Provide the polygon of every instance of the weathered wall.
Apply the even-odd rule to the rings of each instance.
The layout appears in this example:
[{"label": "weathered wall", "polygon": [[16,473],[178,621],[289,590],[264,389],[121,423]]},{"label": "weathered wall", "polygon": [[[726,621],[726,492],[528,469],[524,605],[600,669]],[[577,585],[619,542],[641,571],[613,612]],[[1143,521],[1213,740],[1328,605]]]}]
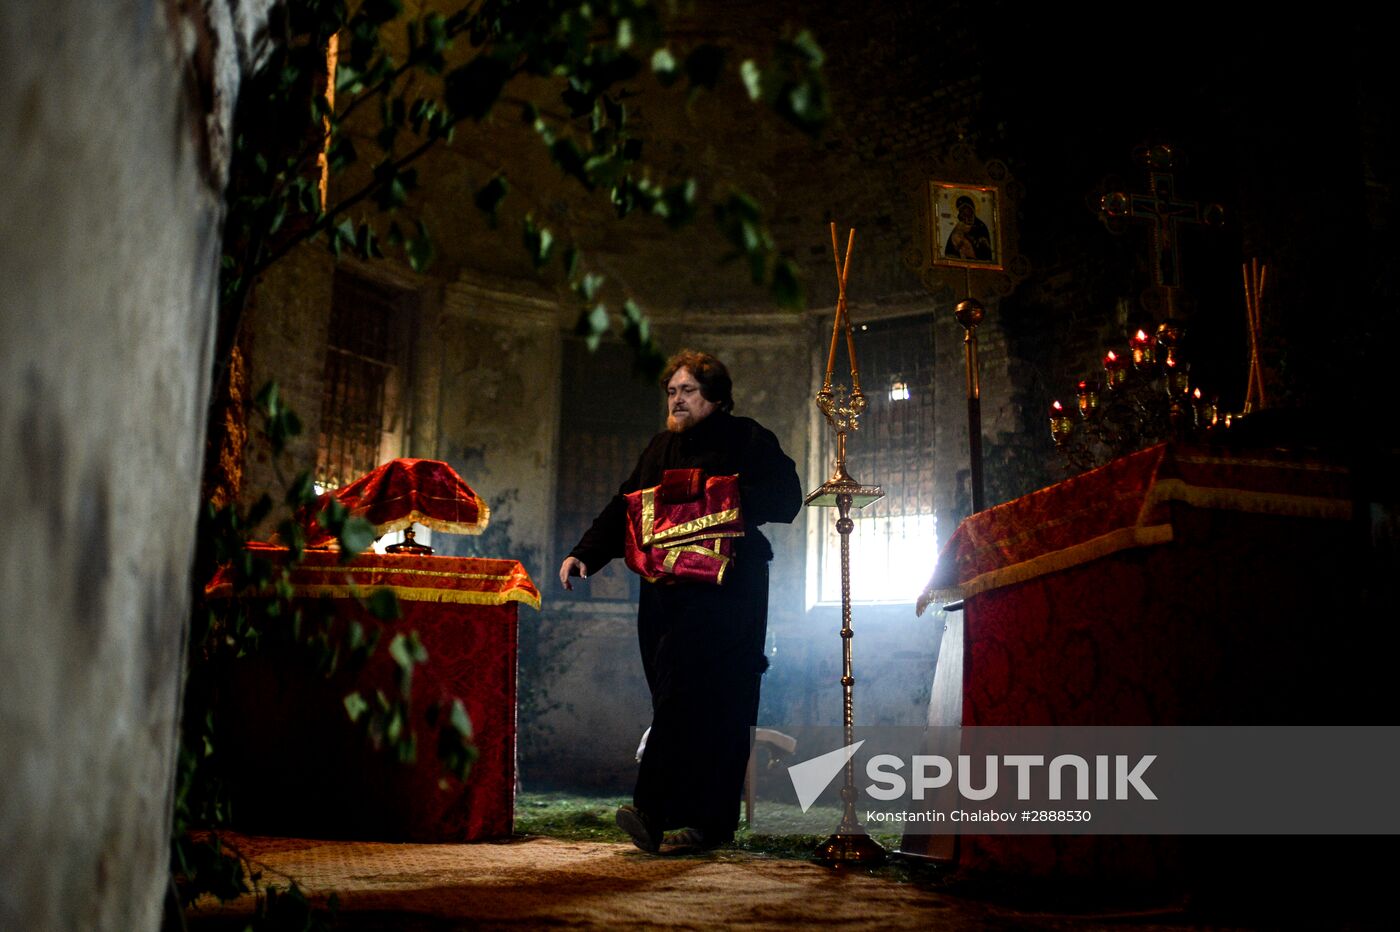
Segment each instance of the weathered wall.
[{"label": "weathered wall", "polygon": [[[245,314],[241,342],[248,352],[248,392],[250,398],[275,379],[282,401],[301,418],[303,433],[288,440],[284,461],[274,464],[267,444],[259,433],[260,421],[250,413],[251,438],[247,448],[240,496],[245,508],[265,492],[280,506],[285,493],[284,483],[297,473],[315,467],[320,426],[327,340],[332,306],[334,259],[320,244],[308,244],[293,250],[266,271],[251,294]],[[280,508],[274,510],[256,536],[266,536],[286,514]]]},{"label": "weathered wall", "polygon": [[437,458],[450,463],[491,506],[491,525],[482,537],[466,538],[441,535],[433,540],[438,553],[519,558],[533,578],[544,581],[551,574],[544,562],[550,552],[555,474],[554,452],[559,424],[560,361],[559,314],[555,302],[459,282],[449,286],[444,295],[439,357],[435,363],[441,375],[436,422]]},{"label": "weathered wall", "polygon": [[0,873],[0,928],[148,930],[157,927],[166,880],[167,850],[182,651],[205,419],[221,213],[220,195],[231,101],[266,3],[179,4],[184,21],[169,20],[176,4],[61,0],[0,5],[0,317],[0,488],[6,489],[5,532],[0,538]]}]

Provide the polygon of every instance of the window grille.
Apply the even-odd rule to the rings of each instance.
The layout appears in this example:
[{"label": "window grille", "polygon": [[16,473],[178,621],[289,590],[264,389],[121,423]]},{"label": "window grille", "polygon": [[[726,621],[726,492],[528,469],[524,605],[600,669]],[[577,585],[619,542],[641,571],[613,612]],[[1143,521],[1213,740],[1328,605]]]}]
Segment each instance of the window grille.
[{"label": "window grille", "polygon": [[[886,493],[883,499],[852,513],[851,558],[852,599],[859,601],[913,601],[927,580],[937,554],[934,516],[933,317],[923,315],[857,325],[854,334],[863,390],[869,404],[858,431],[848,436],[846,461],[849,473],[865,485],[880,485]],[[821,602],[840,602],[840,540],[835,528],[834,509],[814,509],[812,519],[822,521],[818,547],[817,599]],[[821,477],[828,475],[835,460],[835,433],[821,423]]]},{"label": "window grille", "polygon": [[316,473],[317,483],[330,490],[345,485],[379,465],[384,431],[388,421],[387,401],[391,381],[397,376],[400,347],[393,314],[398,310],[372,287],[340,275],[336,282],[328,341]]}]

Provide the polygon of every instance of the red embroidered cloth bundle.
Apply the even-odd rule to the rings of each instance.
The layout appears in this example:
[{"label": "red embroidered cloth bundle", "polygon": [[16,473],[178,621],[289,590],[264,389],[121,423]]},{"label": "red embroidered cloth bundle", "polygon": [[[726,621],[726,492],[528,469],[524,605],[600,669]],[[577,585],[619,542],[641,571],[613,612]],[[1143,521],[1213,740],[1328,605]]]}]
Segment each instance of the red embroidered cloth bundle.
[{"label": "red embroidered cloth bundle", "polygon": [[721,585],[732,559],[733,540],[744,536],[737,475],[705,478],[701,469],[666,470],[659,485],[627,494],[628,515],[625,557],[627,565],[650,583],[668,579],[688,579]]}]

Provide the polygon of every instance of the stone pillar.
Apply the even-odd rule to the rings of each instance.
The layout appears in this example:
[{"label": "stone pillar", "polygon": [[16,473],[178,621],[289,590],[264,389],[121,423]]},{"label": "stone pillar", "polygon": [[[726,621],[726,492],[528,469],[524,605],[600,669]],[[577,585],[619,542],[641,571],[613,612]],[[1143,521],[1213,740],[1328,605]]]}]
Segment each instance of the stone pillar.
[{"label": "stone pillar", "polygon": [[4,489],[4,533],[0,535],[0,883],[0,929],[155,929],[167,883],[168,842],[184,638],[208,392],[231,106],[268,2],[159,4],[100,0],[19,0],[0,5],[0,393],[0,488]]}]

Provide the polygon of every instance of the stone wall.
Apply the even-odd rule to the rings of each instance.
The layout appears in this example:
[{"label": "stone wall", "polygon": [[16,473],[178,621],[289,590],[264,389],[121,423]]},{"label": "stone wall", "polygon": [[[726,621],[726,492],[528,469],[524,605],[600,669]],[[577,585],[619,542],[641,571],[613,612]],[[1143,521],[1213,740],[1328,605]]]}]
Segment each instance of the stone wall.
[{"label": "stone wall", "polygon": [[546,561],[551,551],[559,410],[561,345],[557,304],[541,298],[458,282],[446,289],[438,341],[440,354],[436,363],[440,380],[437,418],[437,458],[446,461],[466,479],[491,507],[491,524],[485,534],[476,538],[440,536],[434,545],[439,553],[518,558],[535,580],[547,580],[552,572]]},{"label": "stone wall", "polygon": [[0,827],[0,927],[7,929],[155,929],[168,883],[168,843],[184,637],[209,380],[229,119],[240,76],[249,66],[267,3],[164,4],[60,1],[0,5],[0,308],[0,486],[6,490],[5,533],[0,538]]}]

